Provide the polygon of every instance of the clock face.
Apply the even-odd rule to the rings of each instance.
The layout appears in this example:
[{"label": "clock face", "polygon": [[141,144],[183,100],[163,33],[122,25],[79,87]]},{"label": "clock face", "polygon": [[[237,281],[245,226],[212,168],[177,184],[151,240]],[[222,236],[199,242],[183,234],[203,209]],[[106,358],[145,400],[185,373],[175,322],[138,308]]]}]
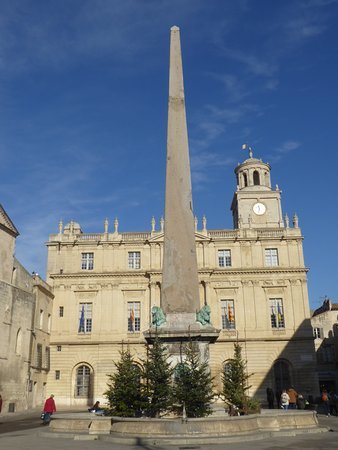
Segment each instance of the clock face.
[{"label": "clock face", "polygon": [[254,204],[253,208],[253,212],[257,215],[263,215],[266,211],[266,206],[262,203],[258,202]]}]

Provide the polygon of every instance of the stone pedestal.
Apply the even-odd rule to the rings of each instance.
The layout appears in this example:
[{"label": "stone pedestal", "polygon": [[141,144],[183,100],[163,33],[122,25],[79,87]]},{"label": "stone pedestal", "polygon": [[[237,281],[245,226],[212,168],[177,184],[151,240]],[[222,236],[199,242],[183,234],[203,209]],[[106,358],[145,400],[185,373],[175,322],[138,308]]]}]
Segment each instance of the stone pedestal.
[{"label": "stone pedestal", "polygon": [[167,346],[171,361],[174,366],[184,360],[184,346],[191,340],[196,346],[196,350],[198,350],[201,362],[208,362],[209,358],[209,344],[215,342],[219,335],[220,330],[214,328],[211,324],[203,325],[196,321],[196,313],[172,313],[166,315],[167,322],[159,327],[151,327],[144,335],[148,343],[152,343],[157,335]]}]

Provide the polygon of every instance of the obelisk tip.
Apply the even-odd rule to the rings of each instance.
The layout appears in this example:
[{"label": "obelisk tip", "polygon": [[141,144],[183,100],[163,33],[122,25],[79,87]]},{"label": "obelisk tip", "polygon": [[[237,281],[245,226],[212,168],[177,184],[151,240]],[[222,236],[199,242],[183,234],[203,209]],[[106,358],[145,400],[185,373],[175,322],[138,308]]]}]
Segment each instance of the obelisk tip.
[{"label": "obelisk tip", "polygon": [[178,31],[181,29],[177,26],[172,26],[171,29],[171,31]]}]

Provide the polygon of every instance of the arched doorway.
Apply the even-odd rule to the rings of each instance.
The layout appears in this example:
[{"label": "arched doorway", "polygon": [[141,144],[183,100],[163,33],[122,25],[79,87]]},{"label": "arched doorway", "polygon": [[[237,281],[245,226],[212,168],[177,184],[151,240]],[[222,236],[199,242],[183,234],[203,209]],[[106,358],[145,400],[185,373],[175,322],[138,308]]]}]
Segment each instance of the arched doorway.
[{"label": "arched doorway", "polygon": [[280,395],[283,390],[284,389],[288,389],[291,385],[290,364],[288,361],[284,360],[278,360],[273,364],[274,378],[275,390],[277,401],[279,401]]},{"label": "arched doorway", "polygon": [[75,377],[74,396],[77,401],[76,403],[81,404],[87,404],[92,402],[92,371],[89,365],[81,364],[76,368],[75,373]]}]

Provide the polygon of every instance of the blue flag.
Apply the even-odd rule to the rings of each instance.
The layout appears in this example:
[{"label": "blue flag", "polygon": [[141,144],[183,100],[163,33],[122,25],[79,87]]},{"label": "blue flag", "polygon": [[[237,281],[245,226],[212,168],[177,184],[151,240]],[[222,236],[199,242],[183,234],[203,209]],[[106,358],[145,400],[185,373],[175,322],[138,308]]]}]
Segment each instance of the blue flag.
[{"label": "blue flag", "polygon": [[84,305],[82,305],[81,313],[79,321],[79,327],[78,332],[84,332],[85,330],[85,324],[84,309]]}]

